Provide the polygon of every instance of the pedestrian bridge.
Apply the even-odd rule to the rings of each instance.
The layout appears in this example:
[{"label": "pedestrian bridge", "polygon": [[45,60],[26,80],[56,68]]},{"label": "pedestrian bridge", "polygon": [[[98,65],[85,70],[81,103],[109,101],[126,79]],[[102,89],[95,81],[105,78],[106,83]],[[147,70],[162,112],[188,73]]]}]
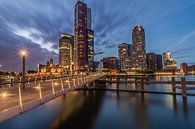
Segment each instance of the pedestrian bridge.
[{"label": "pedestrian bridge", "polygon": [[35,79],[31,81],[26,81],[25,84],[25,89],[22,88],[22,84],[21,81],[19,81],[8,83],[1,84],[0,91],[0,122],[1,122],[27,111],[35,107],[65,94],[76,89],[84,87],[87,87],[88,85],[104,75],[105,74],[96,73],[87,76],[83,75],[71,77],[47,79],[39,78],[41,79]]}]

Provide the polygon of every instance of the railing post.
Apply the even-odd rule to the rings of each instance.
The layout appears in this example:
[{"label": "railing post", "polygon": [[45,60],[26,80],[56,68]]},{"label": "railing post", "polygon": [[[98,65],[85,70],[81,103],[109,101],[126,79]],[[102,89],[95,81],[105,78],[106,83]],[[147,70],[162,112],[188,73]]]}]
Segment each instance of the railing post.
[{"label": "railing post", "polygon": [[18,87],[19,98],[19,102],[21,110],[21,112],[24,112],[23,107],[22,96],[21,89],[22,83],[22,79],[20,77],[20,83]]},{"label": "railing post", "polygon": [[37,82],[37,77],[35,77],[35,85]]},{"label": "railing post", "polygon": [[175,85],[176,87],[175,82],[175,77],[172,77],[172,94],[175,95],[176,95],[176,88]]},{"label": "railing post", "polygon": [[52,79],[51,83],[52,81],[52,92],[55,97],[55,92],[54,83]]},{"label": "railing post", "polygon": [[61,80],[61,87],[64,94],[64,89],[63,80],[61,77],[60,82]]},{"label": "railing post", "polygon": [[79,87],[80,84],[79,77],[77,77],[77,81]]},{"label": "railing post", "polygon": [[40,81],[38,85],[39,93],[39,94],[41,102],[41,104],[43,99],[42,98],[42,92],[41,88],[41,84]]},{"label": "railing post", "polygon": [[74,77],[73,82],[73,86],[75,87],[76,86],[76,82],[74,81],[76,81]]},{"label": "railing post", "polygon": [[186,89],[186,84],[185,77],[182,77],[181,79],[182,83],[181,81],[182,85],[182,97],[185,98],[187,97],[186,91],[187,87]]}]

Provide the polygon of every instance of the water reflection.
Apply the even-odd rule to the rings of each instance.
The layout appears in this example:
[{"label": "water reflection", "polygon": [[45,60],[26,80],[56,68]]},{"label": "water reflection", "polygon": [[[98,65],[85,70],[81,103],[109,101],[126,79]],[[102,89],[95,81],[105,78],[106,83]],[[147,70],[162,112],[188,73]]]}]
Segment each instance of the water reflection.
[{"label": "water reflection", "polygon": [[[140,93],[134,93],[114,91],[105,91],[85,90],[82,91],[76,91],[68,94],[62,98],[49,104],[43,105],[31,111],[0,124],[0,129],[66,129],[131,129],[129,128],[138,129],[170,129],[174,128],[181,129],[194,129],[195,111],[195,98],[189,96],[188,99],[184,99],[180,96],[168,95],[163,95]],[[23,121],[29,118],[33,120],[30,122],[25,122]]]}]

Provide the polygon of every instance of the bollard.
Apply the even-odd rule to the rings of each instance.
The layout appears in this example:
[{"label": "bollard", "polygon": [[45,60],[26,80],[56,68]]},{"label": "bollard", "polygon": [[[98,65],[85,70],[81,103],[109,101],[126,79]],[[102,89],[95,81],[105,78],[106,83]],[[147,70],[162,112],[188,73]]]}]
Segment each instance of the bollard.
[{"label": "bollard", "polygon": [[186,84],[185,77],[183,77],[181,78],[182,88],[182,97],[185,98],[187,97],[186,91],[187,87],[186,89]]},{"label": "bollard", "polygon": [[176,95],[176,91],[175,82],[175,77],[172,77],[172,94],[175,95]]},{"label": "bollard", "polygon": [[41,102],[41,104],[43,99],[42,96],[41,84],[40,81],[38,85],[39,93],[39,94]]},{"label": "bollard", "polygon": [[55,90],[53,80],[51,81],[52,83],[52,92],[55,97],[56,95],[55,94]]},{"label": "bollard", "polygon": [[23,107],[22,97],[21,88],[22,85],[20,81],[19,87],[18,85],[19,98],[19,102],[21,110],[21,112],[24,112]]}]

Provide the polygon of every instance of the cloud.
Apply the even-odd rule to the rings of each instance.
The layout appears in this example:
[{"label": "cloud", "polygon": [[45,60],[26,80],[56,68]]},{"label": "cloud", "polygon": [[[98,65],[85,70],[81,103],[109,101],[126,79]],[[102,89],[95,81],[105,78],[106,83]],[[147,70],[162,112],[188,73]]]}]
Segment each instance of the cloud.
[{"label": "cloud", "polygon": [[[163,51],[164,51],[167,46],[172,46],[169,44],[159,44],[159,41],[167,39],[175,38],[177,33],[181,31],[179,39],[170,42],[178,42],[177,47],[188,42],[189,46],[193,42],[188,39],[193,37],[193,33],[186,35],[185,34],[194,30],[194,20],[195,18],[193,13],[194,1],[190,0],[187,3],[186,0],[162,0],[164,1],[156,0],[125,0],[121,1],[111,0],[98,0],[94,1],[90,0],[81,0],[86,3],[92,10],[93,19],[92,20],[93,27],[95,34],[95,51],[97,60],[101,59],[103,56],[116,55],[117,51],[117,45],[122,42],[131,43],[131,34],[133,27],[141,23],[145,28],[147,44],[153,51],[155,45]],[[4,70],[20,70],[20,65],[17,63],[21,61],[17,54],[18,50],[22,48],[27,48],[30,55],[28,61],[29,61],[28,68],[31,69],[36,69],[36,63],[44,63],[49,57],[54,57],[56,64],[58,63],[58,46],[59,38],[62,33],[68,33],[73,34],[74,20],[74,10],[75,0],[1,0],[0,3],[0,47],[0,63]],[[182,19],[188,19],[188,17],[192,19],[187,22],[182,23]],[[178,27],[172,28],[173,25],[177,25]],[[174,47],[172,51],[177,51]],[[185,14],[182,17],[182,12]],[[162,34],[165,37],[161,37]],[[155,38],[157,40],[151,40]],[[173,33],[176,35],[171,35]]]},{"label": "cloud", "polygon": [[58,53],[58,49],[54,49],[53,46],[54,43],[49,42],[45,42],[43,38],[35,35],[39,35],[42,33],[37,30],[33,28],[29,28],[31,29],[18,29],[14,31],[15,34],[24,38],[28,39],[33,43],[40,45],[41,48],[44,49],[48,50],[49,52],[53,52]]}]

